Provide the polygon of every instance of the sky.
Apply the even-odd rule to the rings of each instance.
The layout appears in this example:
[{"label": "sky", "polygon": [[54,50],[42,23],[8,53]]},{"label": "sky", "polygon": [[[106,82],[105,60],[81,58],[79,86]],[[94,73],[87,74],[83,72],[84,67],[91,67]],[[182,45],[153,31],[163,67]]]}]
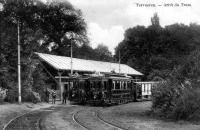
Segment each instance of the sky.
[{"label": "sky", "polygon": [[[195,23],[200,24],[200,0],[67,0],[76,8],[81,10],[87,24],[88,36],[90,40],[90,44],[94,49],[97,45],[101,43],[108,46],[109,50],[114,54],[114,48],[122,41],[124,37],[124,33],[126,29],[139,25],[149,26],[151,23],[150,19],[154,13],[157,13],[160,19],[160,23],[164,28],[164,26],[176,23],[183,23],[187,25],[191,23]],[[150,4],[150,6],[145,6],[145,4]],[[167,4],[170,6],[165,6]]]}]

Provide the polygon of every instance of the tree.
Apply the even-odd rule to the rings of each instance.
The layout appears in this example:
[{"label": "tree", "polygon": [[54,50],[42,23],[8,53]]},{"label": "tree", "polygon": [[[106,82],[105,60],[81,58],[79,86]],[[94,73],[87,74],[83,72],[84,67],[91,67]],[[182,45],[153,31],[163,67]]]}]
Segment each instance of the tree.
[{"label": "tree", "polygon": [[152,26],[156,26],[159,27],[160,25],[159,18],[156,12],[153,17],[151,19]]},{"label": "tree", "polygon": [[[63,47],[62,45],[65,44],[63,40],[65,37],[66,32],[71,31],[80,35],[80,41],[85,42],[87,41],[86,32],[86,23],[85,23],[80,10],[76,10],[70,3],[62,1],[53,1],[45,3],[38,0],[18,0],[17,2],[14,0],[4,0],[0,1],[3,5],[3,9],[0,13],[1,19],[1,30],[0,34],[1,36],[0,53],[0,57],[4,61],[0,63],[1,71],[3,67],[7,68],[4,70],[8,72],[8,76],[2,75],[0,71],[1,79],[5,79],[6,86],[10,87],[10,89],[16,90],[17,78],[17,22],[21,23],[20,24],[20,40],[21,44],[22,74],[22,92],[26,93],[26,91],[39,90],[33,88],[45,82],[46,78],[41,78],[40,83],[37,82],[40,80],[35,80],[35,78],[40,77],[44,77],[43,73],[37,73],[37,76],[33,76],[36,72],[41,70],[39,65],[38,67],[38,62],[33,59],[34,52],[40,52],[53,53],[60,54],[59,49]],[[53,44],[52,51],[49,51],[49,46]],[[44,87],[43,85],[40,87]]]},{"label": "tree", "polygon": [[156,74],[160,74],[158,75],[165,79],[171,70],[172,70],[176,67],[185,62],[185,58],[194,50],[199,47],[200,43],[200,36],[199,38],[200,30],[200,25],[192,24],[188,26],[183,24],[177,24],[169,25],[164,28],[160,26],[159,22],[159,18],[157,14],[153,14],[155,15],[151,18],[152,24],[147,27],[142,26],[138,26],[130,28],[125,31],[124,38],[119,44],[116,48],[115,53],[115,57],[118,58],[119,53],[124,58],[120,61],[129,65],[132,67],[137,69],[143,73],[148,77],[145,78],[153,79]]},{"label": "tree", "polygon": [[97,53],[98,60],[105,61],[112,61],[113,57],[112,59],[112,55],[107,46],[103,45],[104,44],[100,44],[95,48],[95,52]]}]

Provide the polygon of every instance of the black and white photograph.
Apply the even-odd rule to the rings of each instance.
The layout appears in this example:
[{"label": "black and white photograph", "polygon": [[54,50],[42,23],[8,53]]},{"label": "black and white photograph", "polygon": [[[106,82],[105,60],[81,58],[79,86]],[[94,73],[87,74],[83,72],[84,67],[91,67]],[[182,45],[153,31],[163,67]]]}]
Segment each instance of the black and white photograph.
[{"label": "black and white photograph", "polygon": [[200,1],[196,0],[0,0],[0,130],[200,130],[200,9]]}]

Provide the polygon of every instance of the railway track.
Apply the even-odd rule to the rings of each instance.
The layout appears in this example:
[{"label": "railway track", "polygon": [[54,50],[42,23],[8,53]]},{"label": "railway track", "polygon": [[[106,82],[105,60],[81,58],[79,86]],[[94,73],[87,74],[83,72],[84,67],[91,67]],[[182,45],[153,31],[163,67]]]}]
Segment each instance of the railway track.
[{"label": "railway track", "polygon": [[117,125],[109,122],[105,120],[102,118],[101,117],[99,111],[96,111],[95,113],[98,119],[105,123],[106,124],[110,125],[110,126],[114,127],[119,130],[127,130],[127,129]]},{"label": "railway track", "polygon": [[74,113],[73,113],[72,117],[73,121],[77,124],[82,128],[88,130],[90,130],[90,128],[86,126],[82,123],[80,122],[76,116],[78,113],[82,111],[81,109],[80,111],[78,111]]},{"label": "railway track", "polygon": [[[79,109],[75,109],[75,110],[71,116],[73,116],[70,118],[74,120],[72,121],[79,125],[80,128],[84,130],[92,130],[96,129],[97,130],[101,129],[110,130],[127,130],[121,127],[106,121],[100,116],[100,112],[96,110],[93,109],[95,108],[81,108],[83,109],[77,108]],[[30,112],[23,114],[15,118],[14,118],[4,126],[3,130],[41,130],[45,128],[44,124],[42,124],[42,120],[47,115],[53,112],[59,111],[65,109],[61,109],[49,108],[48,109],[44,109]]]},{"label": "railway track", "polygon": [[[72,117],[73,119],[76,123],[77,124],[82,128],[88,130],[100,129],[111,130],[128,130],[126,129],[121,127],[104,120],[104,119],[99,116],[99,111],[92,111],[84,110],[80,110],[76,112],[75,112]],[[90,121],[94,121],[95,122],[90,122]],[[85,120],[81,120],[81,118],[83,119]],[[81,117],[82,116],[84,117]],[[88,119],[89,118],[91,119]]]}]

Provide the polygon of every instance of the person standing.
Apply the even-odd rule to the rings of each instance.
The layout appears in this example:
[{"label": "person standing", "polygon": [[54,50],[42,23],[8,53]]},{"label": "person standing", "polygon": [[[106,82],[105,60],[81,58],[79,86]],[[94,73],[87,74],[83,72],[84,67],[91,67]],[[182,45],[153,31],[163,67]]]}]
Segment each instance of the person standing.
[{"label": "person standing", "polygon": [[50,93],[47,89],[46,91],[46,102],[49,103],[49,95]]},{"label": "person standing", "polygon": [[52,104],[55,104],[56,100],[56,94],[55,90],[53,90],[52,95]]},{"label": "person standing", "polygon": [[65,90],[62,95],[63,97],[63,102],[61,103],[66,104],[67,95],[67,91]]}]

